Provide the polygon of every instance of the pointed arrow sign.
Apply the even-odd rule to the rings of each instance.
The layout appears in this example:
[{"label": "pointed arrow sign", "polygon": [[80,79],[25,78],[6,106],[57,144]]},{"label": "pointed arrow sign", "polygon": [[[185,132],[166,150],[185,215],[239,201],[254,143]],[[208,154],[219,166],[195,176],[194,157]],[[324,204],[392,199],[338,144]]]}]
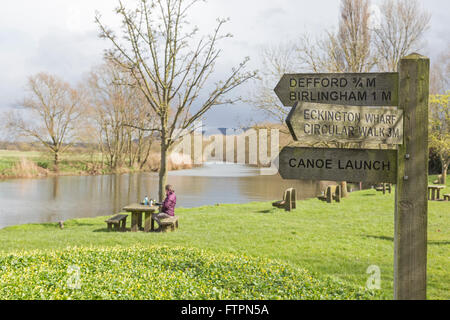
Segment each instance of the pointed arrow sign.
[{"label": "pointed arrow sign", "polygon": [[310,143],[322,142],[357,143],[370,142],[388,144],[402,144],[403,140],[403,111],[394,107],[373,107],[330,105],[304,102],[296,102],[287,117],[286,123],[294,140]]},{"label": "pointed arrow sign", "polygon": [[309,148],[293,146],[283,147],[279,155],[279,173],[283,179],[325,180],[339,181],[364,182],[382,182],[395,183],[397,170],[397,150],[370,150],[348,149],[326,148]]},{"label": "pointed arrow sign", "polygon": [[298,101],[329,104],[335,104],[361,106],[398,106],[398,73],[327,73],[317,74],[306,73],[304,74],[284,74],[274,89],[276,94],[284,106],[292,106]]}]

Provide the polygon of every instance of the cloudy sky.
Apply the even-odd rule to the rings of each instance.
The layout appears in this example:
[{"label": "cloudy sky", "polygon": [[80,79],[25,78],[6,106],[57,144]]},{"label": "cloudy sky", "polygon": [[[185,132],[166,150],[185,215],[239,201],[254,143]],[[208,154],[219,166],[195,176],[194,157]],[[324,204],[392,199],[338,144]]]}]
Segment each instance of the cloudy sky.
[{"label": "cloudy sky", "polygon": [[[103,50],[109,45],[107,41],[98,38],[98,31],[94,21],[95,12],[100,11],[106,23],[112,26],[119,25],[113,10],[118,1],[110,0],[15,0],[3,1],[0,16],[0,111],[12,107],[23,97],[27,77],[41,71],[45,71],[59,76],[72,83],[79,82],[91,67],[101,63]],[[209,33],[215,25],[217,17],[231,18],[223,30],[232,33],[234,37],[227,40],[218,67],[219,77],[241,61],[246,55],[251,58],[250,69],[260,69],[259,54],[261,47],[285,41],[295,40],[298,35],[306,31],[312,34],[320,34],[326,29],[337,25],[339,8],[339,0],[210,0],[196,6],[192,12],[191,21],[200,28],[200,33]],[[431,27],[427,34],[427,45],[422,54],[436,58],[450,43],[450,25],[448,21],[450,17],[450,0],[421,0],[422,5],[432,14]],[[207,114],[207,125],[221,127],[235,127],[252,119],[259,120],[264,116],[244,103],[233,106],[221,106],[215,108]],[[245,97],[251,90],[252,84],[248,83],[236,93]],[[376,6],[380,1],[372,0],[372,5]],[[122,0],[126,4],[134,1]]]}]

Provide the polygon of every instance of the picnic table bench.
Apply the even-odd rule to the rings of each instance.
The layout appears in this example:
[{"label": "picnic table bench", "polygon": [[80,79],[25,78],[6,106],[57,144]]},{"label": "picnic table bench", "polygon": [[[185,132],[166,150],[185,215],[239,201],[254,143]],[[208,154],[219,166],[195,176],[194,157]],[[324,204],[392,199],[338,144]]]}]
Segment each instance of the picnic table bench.
[{"label": "picnic table bench", "polygon": [[[440,198],[440,190],[444,188],[444,186],[428,185],[428,200],[439,200]],[[436,194],[437,192],[437,196]]]},{"label": "picnic table bench", "polygon": [[104,221],[108,224],[107,225],[109,231],[112,230],[112,227],[113,225],[115,230],[124,231],[126,230],[126,220],[128,216],[129,215],[123,214],[117,214],[112,217]]},{"label": "picnic table bench", "polygon": [[450,201],[450,194],[444,194],[443,196],[445,201]]},{"label": "picnic table bench", "polygon": [[160,222],[161,232],[167,232],[170,227],[171,232],[172,231],[174,231],[176,227],[177,229],[178,227],[178,216],[172,216],[172,217],[161,219],[160,218]]}]

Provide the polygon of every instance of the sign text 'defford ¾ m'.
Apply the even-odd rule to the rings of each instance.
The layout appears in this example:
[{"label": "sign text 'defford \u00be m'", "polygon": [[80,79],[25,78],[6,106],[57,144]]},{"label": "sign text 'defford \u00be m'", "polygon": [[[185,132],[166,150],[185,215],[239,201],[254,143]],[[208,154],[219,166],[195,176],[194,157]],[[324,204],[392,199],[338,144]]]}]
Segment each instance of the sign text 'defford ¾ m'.
[{"label": "sign text 'defford \u00be m'", "polygon": [[284,106],[292,106],[298,101],[317,103],[349,105],[360,106],[397,106],[398,102],[398,73],[328,73],[314,74],[306,73],[304,74],[284,74],[278,83],[274,90]]},{"label": "sign text 'defford \u00be m'", "polygon": [[297,102],[291,110],[286,120],[287,125],[295,141],[311,142],[339,142],[343,143],[350,142],[356,143],[365,142],[369,142],[391,144],[401,144],[403,139],[403,114],[402,110],[392,107],[374,107],[352,106],[332,105],[302,102]]},{"label": "sign text 'defford \u00be m'", "polygon": [[396,150],[372,150],[325,148],[312,148],[289,146],[282,149],[279,155],[279,173],[283,179],[325,180],[339,181],[364,182],[371,182],[375,183],[380,182],[395,183],[397,166],[396,159]]}]

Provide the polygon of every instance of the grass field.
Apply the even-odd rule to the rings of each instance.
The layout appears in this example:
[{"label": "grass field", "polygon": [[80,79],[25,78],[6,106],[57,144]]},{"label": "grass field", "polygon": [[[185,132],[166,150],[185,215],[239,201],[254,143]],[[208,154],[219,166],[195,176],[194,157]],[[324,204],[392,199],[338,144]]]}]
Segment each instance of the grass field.
[{"label": "grass field", "polygon": [[[140,246],[152,252],[151,246],[174,248],[198,249],[198,255],[212,255],[221,261],[230,255],[235,259],[269,259],[270,263],[277,263],[294,274],[303,270],[318,284],[317,295],[311,293],[310,298],[326,298],[320,283],[329,289],[329,297],[393,299],[393,231],[394,193],[385,195],[374,190],[366,190],[352,193],[340,203],[327,204],[316,199],[305,200],[297,202],[297,209],[289,213],[272,207],[269,201],[237,205],[233,204],[185,209],[181,208],[176,211],[180,218],[180,229],[171,233],[125,233],[107,232],[104,217],[66,221],[64,230],[59,229],[56,224],[40,224],[9,227],[0,231],[0,256],[4,259],[25,256],[29,257],[62,254],[73,251],[78,258],[73,260],[83,263],[83,254],[77,253],[77,249],[67,249],[74,247],[92,250],[123,250]],[[428,299],[450,299],[450,202],[435,202],[429,202],[428,237]],[[379,266],[381,273],[381,289],[376,291],[373,296],[360,292],[370,275],[366,272],[370,265]],[[256,295],[248,296],[252,298],[272,297],[301,299],[301,295],[286,291],[281,291],[278,296],[269,290],[260,296]],[[210,290],[217,289],[229,292],[223,296],[231,297],[237,280],[232,280],[206,288]],[[103,260],[88,263],[84,272],[90,272],[86,276],[96,289],[90,277],[94,277]],[[0,273],[15,285],[21,285],[20,277],[12,277],[9,263]],[[36,262],[28,262],[28,266],[16,267],[15,272],[24,272]],[[32,281],[23,285],[32,287],[39,275],[33,271]],[[337,290],[335,281],[340,282],[344,292]],[[255,273],[260,281],[265,278],[261,272]],[[48,265],[54,265],[54,258],[49,258]],[[122,284],[117,283],[117,290],[123,290]],[[217,266],[221,270],[219,274],[230,271]],[[99,288],[97,293],[108,294]],[[298,284],[306,279],[300,276]],[[243,276],[235,275],[242,282]],[[139,276],[127,273],[129,277]],[[445,193],[450,191],[448,184]],[[194,292],[200,292],[196,286]],[[90,297],[97,296],[86,293]],[[205,275],[210,271],[204,270]]]}]

